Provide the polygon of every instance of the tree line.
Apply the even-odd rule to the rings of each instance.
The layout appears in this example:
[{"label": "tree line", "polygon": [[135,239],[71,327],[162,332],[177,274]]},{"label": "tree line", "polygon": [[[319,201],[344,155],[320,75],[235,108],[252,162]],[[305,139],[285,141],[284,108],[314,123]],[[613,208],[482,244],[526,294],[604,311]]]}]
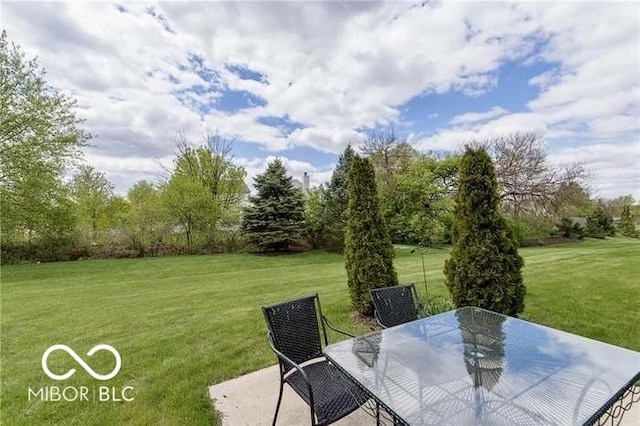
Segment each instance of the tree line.
[{"label": "tree line", "polygon": [[[140,181],[133,184],[124,197],[116,194],[105,174],[82,162],[82,150],[93,136],[82,128],[82,121],[74,115],[75,101],[48,85],[35,59],[28,60],[3,31],[0,40],[0,110],[0,197],[2,212],[2,262],[70,260],[91,257],[123,257],[230,251],[285,251],[317,248],[341,252],[362,233],[347,235],[347,222],[357,221],[356,210],[376,209],[391,243],[434,245],[451,243],[462,153],[420,152],[394,130],[372,132],[343,151],[329,181],[304,193],[295,188],[281,161],[276,160],[254,179],[255,194],[250,197],[245,183],[246,171],[233,163],[233,138],[211,132],[195,142],[184,134],[178,134],[176,159],[157,182]],[[554,233],[603,237],[616,232],[636,237],[634,217],[638,210],[631,195],[612,200],[592,200],[584,183],[586,174],[581,164],[553,168],[547,159],[542,136],[532,133],[519,133],[476,143],[490,155],[495,166],[500,208],[517,240],[546,237]],[[373,195],[356,202],[349,192],[351,169],[365,158]],[[585,227],[574,218],[587,218]],[[356,197],[366,195],[362,186]],[[64,177],[72,169],[70,180]]]}]

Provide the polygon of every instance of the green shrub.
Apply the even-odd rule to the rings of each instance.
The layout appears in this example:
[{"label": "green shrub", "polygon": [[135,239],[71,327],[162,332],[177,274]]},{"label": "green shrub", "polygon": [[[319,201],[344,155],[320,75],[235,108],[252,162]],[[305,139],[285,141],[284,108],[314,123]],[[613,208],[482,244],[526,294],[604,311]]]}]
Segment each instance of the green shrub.
[{"label": "green shrub", "polygon": [[544,217],[528,214],[521,215],[515,218],[524,229],[524,234],[525,240],[531,239],[546,238],[550,236],[555,232],[556,226],[552,221]]},{"label": "green shrub", "polygon": [[615,233],[615,229],[612,216],[601,207],[597,207],[587,219],[586,236],[590,237],[603,239],[607,236],[613,236]]},{"label": "green shrub", "polygon": [[508,225],[512,232],[515,239],[519,246],[522,246],[525,240],[527,239],[528,229],[526,224],[514,218],[507,218],[506,220]]},{"label": "green shrub", "polygon": [[576,238],[581,240],[585,237],[586,229],[578,223],[568,218],[562,218],[561,223],[557,225],[556,235],[561,236],[567,238]]},{"label": "green shrub", "polygon": [[450,259],[446,260],[444,271],[449,291],[456,306],[475,306],[514,316],[523,311],[524,305],[525,288],[522,280],[521,269],[524,262],[517,250],[517,244],[512,231],[499,209],[498,186],[493,165],[489,156],[484,149],[467,148],[460,163],[458,187],[452,232],[453,242]]},{"label": "green shrub", "polygon": [[397,285],[397,276],[393,266],[394,251],[388,231],[380,213],[374,171],[373,167],[368,159],[353,155],[348,175],[348,194],[347,221],[345,235],[345,264],[347,272],[347,281],[352,305],[359,313],[369,316],[373,315],[373,308],[369,294],[370,289]]}]

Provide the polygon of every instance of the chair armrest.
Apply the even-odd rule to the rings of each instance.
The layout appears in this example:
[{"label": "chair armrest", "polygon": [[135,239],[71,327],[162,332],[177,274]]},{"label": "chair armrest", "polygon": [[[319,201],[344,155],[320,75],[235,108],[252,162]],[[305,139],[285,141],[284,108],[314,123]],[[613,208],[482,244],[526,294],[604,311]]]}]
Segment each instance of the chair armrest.
[{"label": "chair armrest", "polygon": [[322,315],[323,322],[325,323],[327,327],[328,327],[332,330],[352,338],[356,336],[355,335],[336,328],[331,325],[328,321],[326,317],[327,316]]},{"label": "chair armrest", "polygon": [[387,326],[383,324],[379,316],[379,314],[377,310],[374,310],[374,317],[378,325],[383,329],[389,328]]},{"label": "chair armrest", "polygon": [[[273,337],[271,331],[268,331],[267,336],[268,342],[273,352],[276,354],[280,361],[283,361],[290,365],[298,371],[304,380],[307,385],[309,394],[310,404],[313,408],[313,403],[314,401],[312,388],[310,382],[306,373],[300,365],[292,360],[276,348],[273,341]],[[282,366],[281,367],[281,380],[283,379],[284,375],[283,376]],[[283,364],[280,362],[281,365]]]}]

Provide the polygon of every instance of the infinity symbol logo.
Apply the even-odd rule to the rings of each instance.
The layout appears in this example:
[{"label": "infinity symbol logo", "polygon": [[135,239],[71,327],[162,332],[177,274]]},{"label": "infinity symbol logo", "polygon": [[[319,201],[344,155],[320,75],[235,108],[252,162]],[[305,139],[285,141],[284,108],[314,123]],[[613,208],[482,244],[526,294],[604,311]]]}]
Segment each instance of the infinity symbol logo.
[{"label": "infinity symbol logo", "polygon": [[47,376],[55,380],[65,380],[72,376],[76,371],[76,369],[71,369],[66,374],[58,375],[50,371],[47,364],[48,357],[53,352],[57,350],[61,350],[67,353],[86,371],[94,378],[98,380],[108,380],[116,376],[121,367],[121,357],[117,350],[111,346],[106,344],[99,344],[90,349],[87,353],[88,356],[93,356],[97,351],[105,350],[113,354],[116,361],[115,369],[110,373],[106,375],[102,375],[97,373],[87,364],[68,346],[61,344],[57,344],[48,348],[43,354],[41,363],[43,370]]}]

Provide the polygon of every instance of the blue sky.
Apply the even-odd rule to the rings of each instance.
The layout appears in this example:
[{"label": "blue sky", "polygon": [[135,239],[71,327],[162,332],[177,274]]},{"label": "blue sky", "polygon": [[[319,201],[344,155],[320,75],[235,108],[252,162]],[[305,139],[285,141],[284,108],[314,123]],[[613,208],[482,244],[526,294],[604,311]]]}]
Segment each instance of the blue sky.
[{"label": "blue sky", "polygon": [[177,134],[184,131],[196,144],[207,131],[235,137],[234,160],[248,170],[247,183],[275,157],[282,158],[290,173],[298,178],[307,171],[314,185],[328,180],[339,153],[350,143],[356,146],[367,131],[392,126],[420,150],[456,151],[467,142],[523,131],[538,131],[545,139],[550,162],[555,165],[583,162],[591,176],[587,183],[594,196],[611,197],[630,193],[640,200],[640,60],[638,51],[640,28],[638,4],[623,2],[426,2],[187,2],[161,3],[58,2],[54,3],[2,2],[2,26],[30,57],[37,55],[50,83],[78,100],[78,114],[95,137],[85,152],[87,162],[106,174],[123,195],[136,180],[161,180],[173,162]]}]

